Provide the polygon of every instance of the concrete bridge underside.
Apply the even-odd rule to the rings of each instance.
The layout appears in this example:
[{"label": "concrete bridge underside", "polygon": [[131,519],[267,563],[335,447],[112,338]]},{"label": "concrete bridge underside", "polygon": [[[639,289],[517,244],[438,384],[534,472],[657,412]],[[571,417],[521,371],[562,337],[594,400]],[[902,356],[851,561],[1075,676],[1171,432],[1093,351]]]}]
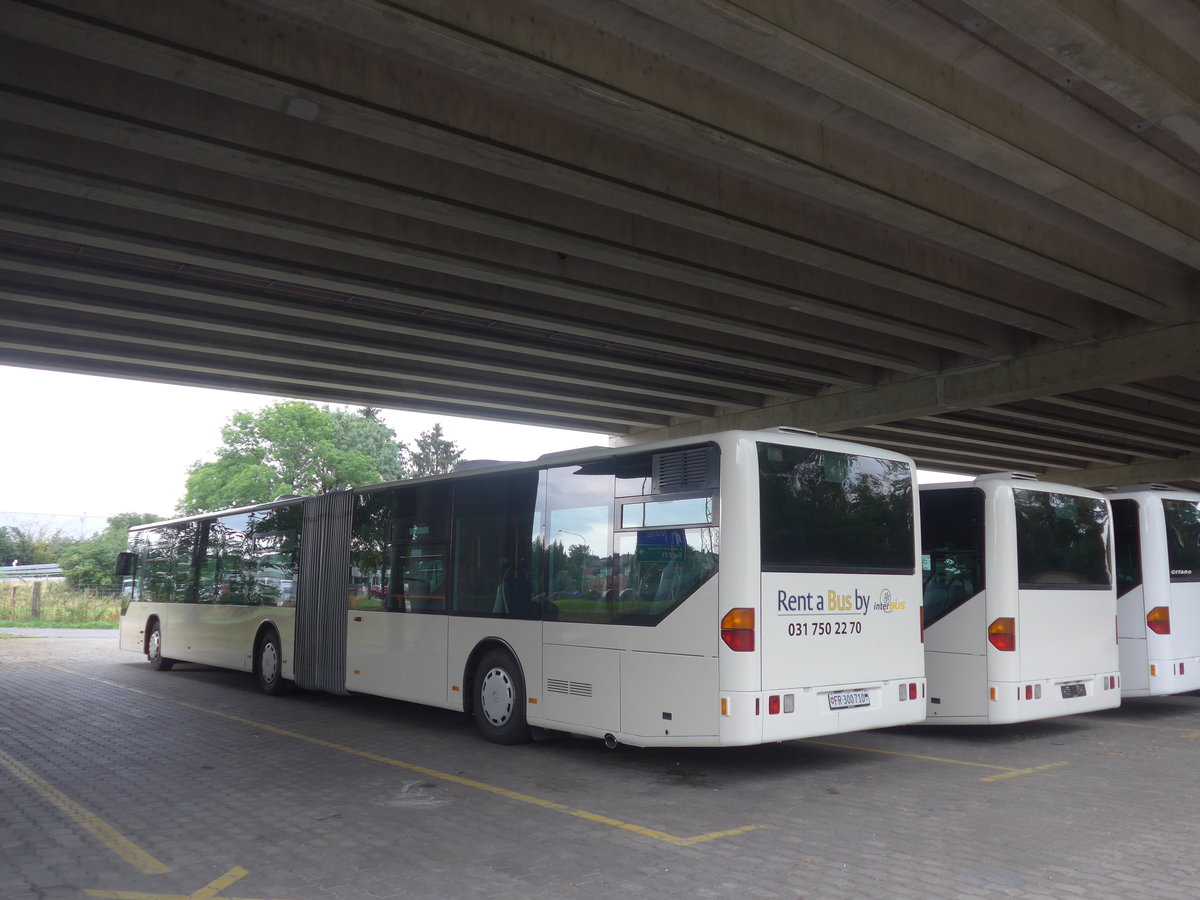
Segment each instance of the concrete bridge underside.
[{"label": "concrete bridge underside", "polygon": [[901,449],[928,466],[968,472],[1014,468],[1094,486],[1155,480],[1200,487],[1200,9],[1188,0],[513,0],[488,3],[363,0],[50,0],[0,0],[0,363],[597,430],[631,441],[730,426],[794,425]]}]

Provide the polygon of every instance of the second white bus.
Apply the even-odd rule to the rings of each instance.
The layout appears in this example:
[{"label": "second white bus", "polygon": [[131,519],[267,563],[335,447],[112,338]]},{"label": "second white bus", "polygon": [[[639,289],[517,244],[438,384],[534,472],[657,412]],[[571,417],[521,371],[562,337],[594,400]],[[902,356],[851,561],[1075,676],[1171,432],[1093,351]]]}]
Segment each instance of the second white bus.
[{"label": "second white bus", "polygon": [[1120,701],[1110,508],[1103,495],[1078,488],[1039,482],[1032,476],[1001,474],[980,476],[971,483],[927,485],[920,488],[923,558],[926,656],[929,693],[926,721],[931,724],[991,724],[1010,723],[1116,707]]},{"label": "second white bus", "polygon": [[439,476],[161,523],[131,529],[134,594],[121,616],[121,647],[146,654],[157,669],[181,660],[254,671],[265,691],[275,694],[289,683],[332,692],[361,692],[467,711],[487,738],[503,744],[526,740],[534,726],[636,745],[745,745],[922,721],[925,694],[913,463],[905,456],[786,429],[731,432],[624,449],[597,448]]},{"label": "second white bus", "polygon": [[1117,556],[1118,610],[1118,637],[1123,696],[1156,696],[1200,689],[1200,494],[1171,490],[1158,484],[1122,489],[1108,496],[1113,507]]}]

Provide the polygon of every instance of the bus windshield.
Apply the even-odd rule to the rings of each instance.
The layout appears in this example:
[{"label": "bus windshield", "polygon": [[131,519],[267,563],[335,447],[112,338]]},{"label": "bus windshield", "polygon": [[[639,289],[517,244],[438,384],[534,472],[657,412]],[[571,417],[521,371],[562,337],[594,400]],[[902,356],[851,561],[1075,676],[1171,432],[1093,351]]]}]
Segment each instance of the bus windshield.
[{"label": "bus windshield", "polygon": [[911,472],[907,462],[852,455],[818,449],[758,443],[762,570],[789,572],[855,572],[889,574],[911,574],[915,571]]},{"label": "bus windshield", "polygon": [[1200,501],[1163,499],[1166,522],[1170,577],[1173,582],[1200,581]]},{"label": "bus windshield", "polygon": [[1109,562],[1108,506],[1104,500],[1044,491],[1014,489],[1016,520],[1019,586],[1023,589],[1107,589],[1113,584]]}]

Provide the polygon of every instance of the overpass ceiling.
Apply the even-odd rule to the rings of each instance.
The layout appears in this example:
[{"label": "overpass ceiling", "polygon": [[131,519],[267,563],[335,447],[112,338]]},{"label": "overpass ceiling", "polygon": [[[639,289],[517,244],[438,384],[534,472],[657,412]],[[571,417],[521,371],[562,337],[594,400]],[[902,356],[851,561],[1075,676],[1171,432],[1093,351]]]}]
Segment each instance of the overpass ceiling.
[{"label": "overpass ceiling", "polygon": [[925,465],[970,473],[1011,467],[1095,485],[1153,480],[1200,486],[1200,7],[1184,0],[737,0],[574,0],[447,3],[430,0],[232,0],[181,4],[144,0],[0,2],[0,363],[596,430],[627,440],[696,433],[712,427],[789,424],[905,450]]}]

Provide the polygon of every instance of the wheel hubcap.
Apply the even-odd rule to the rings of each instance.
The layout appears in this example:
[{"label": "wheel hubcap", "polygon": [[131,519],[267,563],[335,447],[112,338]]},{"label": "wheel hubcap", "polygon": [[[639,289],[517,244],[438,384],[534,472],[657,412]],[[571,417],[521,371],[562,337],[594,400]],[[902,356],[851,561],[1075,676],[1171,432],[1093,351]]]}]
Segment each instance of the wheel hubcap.
[{"label": "wheel hubcap", "polygon": [[273,642],[268,641],[264,644],[261,652],[260,665],[261,676],[265,682],[270,683],[274,681],[277,675],[278,665],[278,652]]},{"label": "wheel hubcap", "polygon": [[499,667],[490,669],[484,676],[481,687],[481,703],[484,716],[493,726],[503,726],[512,715],[515,698],[515,688],[509,674]]},{"label": "wheel hubcap", "polygon": [[150,634],[148,644],[147,655],[149,659],[153,661],[158,659],[160,654],[160,632],[157,629]]}]

